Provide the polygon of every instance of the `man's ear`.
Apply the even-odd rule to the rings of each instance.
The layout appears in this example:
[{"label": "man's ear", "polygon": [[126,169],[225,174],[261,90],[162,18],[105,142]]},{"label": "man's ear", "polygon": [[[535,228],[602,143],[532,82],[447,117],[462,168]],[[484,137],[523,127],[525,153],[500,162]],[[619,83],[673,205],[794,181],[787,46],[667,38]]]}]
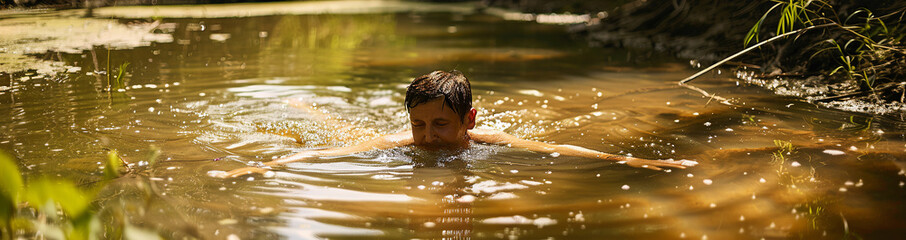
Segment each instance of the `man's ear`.
[{"label": "man's ear", "polygon": [[466,116],[466,122],[468,129],[472,129],[474,128],[476,124],[476,120],[477,110],[473,108],[468,112],[468,113]]}]

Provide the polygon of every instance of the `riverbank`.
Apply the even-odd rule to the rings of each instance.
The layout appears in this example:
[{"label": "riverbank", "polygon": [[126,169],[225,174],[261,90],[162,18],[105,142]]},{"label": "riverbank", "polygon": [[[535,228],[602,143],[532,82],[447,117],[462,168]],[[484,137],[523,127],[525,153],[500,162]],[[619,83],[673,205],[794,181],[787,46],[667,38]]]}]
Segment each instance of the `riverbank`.
[{"label": "riverbank", "polygon": [[[809,11],[832,12],[847,19],[836,21],[842,24],[860,21],[876,29],[861,28],[854,31],[835,26],[807,31],[773,42],[731,61],[722,70],[737,73],[732,81],[759,86],[780,95],[797,97],[814,104],[826,107],[870,114],[893,115],[904,120],[906,81],[902,81],[906,73],[906,47],[899,41],[906,32],[901,24],[906,3],[891,1],[843,1],[833,6],[816,9],[815,5],[807,6]],[[637,58],[644,58],[653,52],[670,53],[680,58],[689,59],[693,67],[705,67],[742,50],[753,26],[764,16],[762,28],[755,31],[762,34],[761,41],[777,34],[772,27],[778,25],[780,10],[775,10],[770,2],[682,1],[628,1],[618,4],[589,3],[580,1],[559,1],[555,3],[530,0],[493,1],[487,0],[485,4],[492,7],[499,7],[539,13],[568,12],[590,16],[584,24],[571,25],[570,32],[576,36],[587,39],[592,45],[633,49]],[[857,50],[850,42],[860,40],[852,34],[862,30],[868,44]],[[805,27],[808,23],[794,22],[789,30]],[[834,46],[840,48],[839,53],[830,50]],[[863,48],[872,48],[872,43],[879,46],[867,51]],[[758,39],[749,39],[751,46]]]},{"label": "riverbank", "polygon": [[[779,12],[768,3],[706,1],[686,2],[633,1],[611,2],[508,0],[486,0],[478,4],[471,2],[443,4],[384,1],[278,2],[270,3],[181,6],[163,6],[185,1],[165,1],[152,3],[140,1],[119,2],[118,5],[158,5],[149,7],[135,6],[107,7],[58,11],[36,9],[26,10],[4,10],[0,15],[0,30],[11,33],[0,37],[0,84],[11,87],[12,79],[28,79],[79,70],[59,64],[52,55],[61,52],[80,52],[95,46],[114,46],[121,43],[126,48],[173,40],[160,39],[150,31],[156,17],[183,17],[212,18],[285,14],[393,12],[413,12],[449,11],[465,13],[479,11],[508,20],[568,25],[568,33],[586,39],[592,46],[629,49],[629,60],[640,62],[665,53],[689,60],[693,68],[704,67],[742,50],[753,25],[765,15],[761,40],[777,34],[768,27],[777,25]],[[839,15],[847,13],[878,28],[883,25],[886,34],[868,31],[868,42],[881,43],[883,47],[868,51],[855,49],[873,46],[851,47],[848,41],[854,39],[841,28],[816,29],[770,43],[729,62],[720,70],[737,73],[731,80],[768,89],[780,95],[797,97],[820,106],[870,114],[897,115],[901,120],[906,119],[906,80],[906,47],[899,41],[906,32],[901,24],[906,3],[876,0],[865,2],[842,2],[831,9]],[[63,8],[101,5],[88,2],[37,1],[18,5]],[[70,23],[62,23],[59,19],[49,20],[52,24],[38,24],[44,16],[64,15]],[[104,18],[147,19],[126,24],[114,19],[81,18],[88,15]],[[834,40],[840,53],[834,53],[828,40]],[[105,24],[112,26],[109,30],[96,27]],[[876,12],[871,15],[860,9]],[[897,40],[881,42],[883,38]],[[799,29],[806,26],[798,22]],[[28,56],[41,56],[41,60]]]}]

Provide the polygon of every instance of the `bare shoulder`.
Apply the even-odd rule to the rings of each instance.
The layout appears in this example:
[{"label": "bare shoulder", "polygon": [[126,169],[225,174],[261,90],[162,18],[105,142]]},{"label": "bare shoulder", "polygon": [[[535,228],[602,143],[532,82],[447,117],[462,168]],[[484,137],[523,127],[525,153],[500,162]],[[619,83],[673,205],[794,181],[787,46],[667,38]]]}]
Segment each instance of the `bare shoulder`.
[{"label": "bare shoulder", "polygon": [[507,143],[516,139],[516,137],[506,133],[498,130],[482,129],[473,129],[468,131],[469,136],[473,141],[481,143],[487,143],[498,144]]}]

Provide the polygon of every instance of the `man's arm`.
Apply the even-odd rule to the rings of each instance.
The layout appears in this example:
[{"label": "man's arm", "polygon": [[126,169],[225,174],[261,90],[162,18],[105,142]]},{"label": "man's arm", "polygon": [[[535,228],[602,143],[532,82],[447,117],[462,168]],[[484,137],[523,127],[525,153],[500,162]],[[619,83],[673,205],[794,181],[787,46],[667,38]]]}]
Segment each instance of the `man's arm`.
[{"label": "man's arm", "polygon": [[649,160],[605,153],[577,146],[553,144],[523,139],[500,131],[492,130],[470,130],[469,134],[473,141],[493,144],[508,145],[512,147],[521,148],[536,152],[547,153],[558,153],[562,155],[601,159],[622,162],[630,166],[655,170],[661,170],[661,167],[667,167],[684,169],[687,166],[693,166],[698,163],[694,161],[684,160],[677,161],[671,160]]},{"label": "man's arm", "polygon": [[[281,165],[293,162],[315,159],[321,157],[342,156],[366,151],[387,149],[409,145],[413,144],[412,133],[408,131],[405,131],[394,134],[381,136],[371,140],[350,146],[317,150],[310,150],[304,151],[263,164],[269,167]],[[245,167],[226,172],[222,172],[215,175],[216,177],[229,178],[241,176],[256,173],[263,174],[271,170],[268,169],[255,167]]]}]

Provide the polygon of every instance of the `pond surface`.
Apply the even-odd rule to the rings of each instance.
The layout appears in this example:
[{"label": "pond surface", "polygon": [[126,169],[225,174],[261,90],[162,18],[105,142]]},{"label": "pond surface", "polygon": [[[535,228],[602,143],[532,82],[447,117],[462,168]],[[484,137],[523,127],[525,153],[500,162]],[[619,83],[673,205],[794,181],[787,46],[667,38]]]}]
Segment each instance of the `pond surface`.
[{"label": "pond surface", "polygon": [[[695,71],[687,61],[641,51],[595,48],[566,34],[563,26],[514,21],[479,13],[392,13],[291,15],[224,18],[161,18],[156,33],[172,35],[172,40],[133,48],[109,50],[101,45],[78,53],[50,53],[38,56],[81,68],[60,78],[21,79],[26,73],[7,74],[0,97],[0,148],[14,155],[27,178],[56,175],[87,185],[100,179],[106,149],[115,149],[137,172],[108,185],[97,203],[100,209],[118,209],[129,223],[169,238],[238,239],[386,238],[519,239],[672,239],[883,238],[906,235],[906,141],[904,120],[827,109],[739,83],[732,68],[693,81],[696,86],[739,101],[727,106],[674,84]],[[406,130],[407,113],[402,105],[405,87],[413,78],[435,70],[460,70],[471,80],[479,128],[496,129],[531,139],[653,159],[694,159],[701,164],[686,170],[651,171],[598,160],[534,153],[502,146],[478,145],[456,156],[437,159],[403,148],[295,163],[274,169],[274,176],[251,175],[236,179],[211,178],[207,172],[236,169],[305,150],[353,144],[374,136]],[[117,72],[125,62],[123,90],[105,91],[109,79],[101,71]],[[155,147],[161,151],[160,160],[149,166],[148,155]],[[313,105],[311,109],[288,106],[290,98]],[[119,23],[155,21],[149,19],[118,19]]]}]

